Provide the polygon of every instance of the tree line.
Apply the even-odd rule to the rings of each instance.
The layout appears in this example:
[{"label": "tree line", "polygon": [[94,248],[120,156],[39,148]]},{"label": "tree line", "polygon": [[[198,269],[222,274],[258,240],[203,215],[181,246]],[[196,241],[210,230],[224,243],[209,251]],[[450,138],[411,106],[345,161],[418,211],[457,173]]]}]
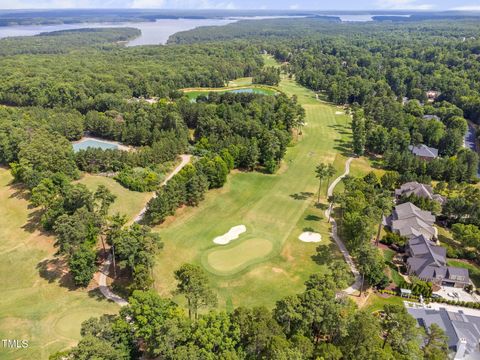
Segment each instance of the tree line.
[{"label": "tree line", "polygon": [[279,300],[273,309],[240,307],[228,312],[213,309],[217,303],[217,298],[210,286],[206,274],[197,265],[185,264],[174,273],[178,284],[175,293],[186,297],[186,309],[152,291],[134,291],[127,306],[122,308],[119,315],[106,315],[84,321],[81,331],[82,338],[77,346],[72,349],[51,355],[50,359],[86,359],[94,356],[103,359],[127,359],[150,358],[175,359],[347,359],[410,359],[440,360],[448,358],[448,344],[446,335],[439,326],[432,324],[425,333],[416,326],[416,322],[402,305],[384,305],[381,318],[365,310],[359,310],[350,298],[338,295],[338,290],[350,275],[348,269],[342,261],[343,268],[333,265],[324,273],[311,275],[305,284],[305,291]]}]

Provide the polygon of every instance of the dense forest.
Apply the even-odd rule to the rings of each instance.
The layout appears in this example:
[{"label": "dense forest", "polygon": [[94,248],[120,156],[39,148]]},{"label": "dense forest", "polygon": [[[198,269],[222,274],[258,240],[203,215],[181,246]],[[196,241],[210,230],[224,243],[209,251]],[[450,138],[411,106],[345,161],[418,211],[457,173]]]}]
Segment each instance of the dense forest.
[{"label": "dense forest", "polygon": [[[261,56],[255,48],[246,44],[225,44],[219,47],[211,47],[206,45],[165,47],[122,47],[110,45],[106,42],[103,50],[99,43],[94,47],[76,49],[63,54],[38,54],[34,56],[30,54],[0,57],[0,103],[13,106],[65,107],[74,108],[83,113],[93,110],[102,111],[118,109],[126,102],[139,97],[149,98],[154,97],[166,98],[179,96],[176,89],[190,87],[220,87],[225,85],[227,81],[240,77],[253,75],[262,65]],[[45,35],[48,41],[43,44],[45,52],[49,52],[49,41],[61,41],[74,38],[83,43],[96,43],[97,32],[71,31],[56,36],[52,39]],[[4,40],[6,46],[1,49],[6,54],[19,52],[23,43],[27,44],[35,41],[35,37],[31,40],[20,39],[18,44],[13,40]],[[121,33],[122,38],[133,31],[114,29],[102,32],[104,39],[117,41]]]},{"label": "dense forest", "polygon": [[[392,170],[401,170],[405,181],[418,179],[427,182],[432,179],[446,181],[475,181],[478,167],[478,155],[468,149],[463,149],[463,139],[467,129],[467,120],[480,125],[480,32],[476,21],[465,19],[452,25],[450,21],[413,21],[351,24],[347,25],[326,19],[275,19],[259,22],[245,21],[227,25],[224,31],[217,32],[207,27],[173,35],[169,41],[173,43],[192,43],[230,40],[239,44],[248,38],[249,43],[274,55],[277,60],[284,63],[283,68],[302,84],[323,95],[327,100],[340,105],[350,105],[353,113],[354,150],[358,155],[369,154],[382,156],[385,168]],[[409,146],[423,144],[439,150],[440,157],[428,163],[417,158],[409,152]]]},{"label": "dense forest", "polygon": [[[333,262],[325,274],[314,274],[306,281],[304,292],[279,300],[272,312],[263,307],[249,308],[240,307],[229,313],[210,310],[216,303],[216,295],[211,289],[206,276],[199,267],[187,263],[174,272],[177,283],[176,293],[186,297],[188,313],[170,299],[162,298],[152,291],[135,291],[129,300],[129,305],[121,310],[119,315],[106,315],[88,320],[82,324],[82,340],[71,350],[51,355],[50,360],[94,358],[109,360],[140,358],[183,359],[267,359],[271,360],[332,359],[402,359],[406,360],[427,359],[444,359],[448,348],[446,336],[436,324],[430,326],[428,333],[424,333],[416,325],[415,319],[409,315],[403,305],[385,305],[383,318],[366,311],[358,311],[351,298],[338,296],[337,290],[347,284],[351,275],[344,262]],[[198,316],[199,309],[203,313]]]},{"label": "dense forest", "polygon": [[127,41],[139,36],[141,34],[140,30],[133,28],[117,28],[119,29],[109,28],[105,29],[99,28],[86,28],[84,29],[66,30],[44,33],[34,36],[8,37],[0,40],[0,56],[23,54],[51,54],[68,53],[75,49],[97,46],[104,49],[115,46],[119,43]]}]

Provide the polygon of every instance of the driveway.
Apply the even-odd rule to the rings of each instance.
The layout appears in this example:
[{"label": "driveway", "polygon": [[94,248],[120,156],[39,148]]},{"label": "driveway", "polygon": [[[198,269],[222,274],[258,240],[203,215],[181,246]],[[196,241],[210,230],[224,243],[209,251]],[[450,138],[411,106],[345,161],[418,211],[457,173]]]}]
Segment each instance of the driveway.
[{"label": "driveway", "polygon": [[480,302],[480,298],[476,295],[474,294],[470,294],[464,290],[460,288],[449,287],[447,286],[442,286],[441,289],[433,293],[440,296],[445,299],[450,300],[460,301],[473,302]]}]

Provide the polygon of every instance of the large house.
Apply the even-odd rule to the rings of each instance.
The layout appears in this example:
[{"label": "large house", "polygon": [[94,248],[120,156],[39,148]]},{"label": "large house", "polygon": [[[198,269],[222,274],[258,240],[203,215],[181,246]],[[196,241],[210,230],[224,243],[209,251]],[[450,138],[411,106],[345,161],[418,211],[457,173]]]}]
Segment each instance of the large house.
[{"label": "large house", "polygon": [[437,245],[432,241],[422,235],[409,239],[406,251],[408,256],[407,263],[407,268],[410,275],[414,275],[423,280],[431,282],[438,285],[462,288],[469,284],[469,273],[467,269],[449,266],[447,265],[446,252],[445,248]]},{"label": "large house", "polygon": [[407,308],[408,313],[416,319],[419,325],[427,330],[433,323],[442,328],[448,337],[448,345],[454,356],[449,357],[458,360],[469,360],[480,359],[480,315],[477,311],[469,309],[464,310],[453,307],[432,309],[416,306]]},{"label": "large house", "polygon": [[420,145],[409,145],[409,150],[416,156],[424,160],[430,161],[438,157],[438,149],[422,144],[418,144]]},{"label": "large house", "polygon": [[390,216],[384,218],[383,223],[385,226],[389,227],[391,231],[401,236],[411,239],[418,236],[423,235],[428,239],[436,238],[437,234],[437,229],[433,226],[435,222],[435,217],[431,212],[422,210],[412,203],[408,202],[396,206]]},{"label": "large house", "polygon": [[397,199],[401,198],[403,196],[407,197],[413,195],[419,197],[428,199],[436,201],[441,205],[445,202],[445,198],[438,194],[434,193],[432,186],[424,184],[415,181],[413,182],[408,182],[404,184],[398,189],[395,190],[395,195]]}]

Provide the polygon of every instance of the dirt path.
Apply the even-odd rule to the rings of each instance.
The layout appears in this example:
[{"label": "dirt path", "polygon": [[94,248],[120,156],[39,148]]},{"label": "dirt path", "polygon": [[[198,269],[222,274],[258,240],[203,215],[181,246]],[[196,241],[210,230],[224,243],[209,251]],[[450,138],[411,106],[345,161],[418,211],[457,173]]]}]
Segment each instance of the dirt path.
[{"label": "dirt path", "polygon": [[[112,292],[107,283],[107,278],[109,275],[110,266],[112,261],[112,254],[110,253],[108,257],[104,262],[101,267],[99,274],[98,280],[99,284],[99,288],[101,292],[107,299],[112,301],[116,303],[121,306],[125,306],[129,304],[126,300]],[[181,163],[169,174],[161,185],[163,186],[172,178],[178,173],[191,161],[192,155],[181,155]],[[142,220],[145,213],[147,209],[147,205],[146,205],[135,218],[133,222],[138,222]],[[153,199],[156,195],[156,192],[152,196]]]},{"label": "dirt path", "polygon": [[[360,274],[354,263],[352,258],[349,253],[345,245],[338,235],[337,228],[337,224],[334,218],[330,216],[332,211],[333,204],[331,202],[328,208],[325,212],[325,215],[329,220],[332,225],[332,231],[331,235],[345,259],[346,262],[350,268],[355,277],[355,282],[351,286],[344,290],[347,294],[351,295],[360,290],[362,279]],[[342,179],[349,174],[350,170],[350,165],[354,158],[350,156],[347,160],[345,164],[345,169],[344,173],[335,179],[329,187],[327,193],[328,197],[332,196],[335,188]]]}]

